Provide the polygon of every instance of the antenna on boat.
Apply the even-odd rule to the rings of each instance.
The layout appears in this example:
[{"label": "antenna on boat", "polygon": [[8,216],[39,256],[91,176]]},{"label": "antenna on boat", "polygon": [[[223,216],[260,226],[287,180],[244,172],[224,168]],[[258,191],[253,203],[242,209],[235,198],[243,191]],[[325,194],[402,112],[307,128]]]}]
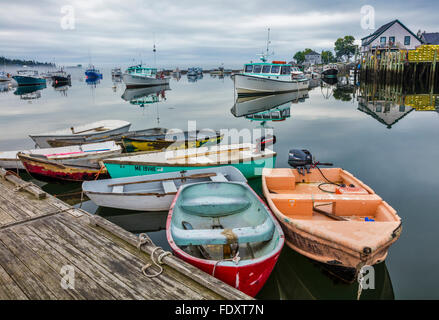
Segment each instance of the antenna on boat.
[{"label": "antenna on boat", "polygon": [[156,66],[156,52],[155,37],[155,33],[153,33],[153,47],[154,63],[155,68]]},{"label": "antenna on boat", "polygon": [[262,62],[266,62],[268,57],[274,55],[274,53],[273,51],[270,55],[269,50],[269,46],[271,42],[270,39],[270,28],[268,28],[267,43],[266,51],[265,53],[263,52],[260,54],[261,58],[260,58]]}]

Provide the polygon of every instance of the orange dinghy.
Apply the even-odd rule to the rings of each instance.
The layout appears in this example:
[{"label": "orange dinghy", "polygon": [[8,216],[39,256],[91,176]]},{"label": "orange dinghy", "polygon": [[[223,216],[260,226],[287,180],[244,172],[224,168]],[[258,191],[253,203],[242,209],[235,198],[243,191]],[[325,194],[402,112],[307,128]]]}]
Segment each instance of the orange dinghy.
[{"label": "orange dinghy", "polygon": [[272,169],[264,168],[262,178],[263,192],[272,211],[280,221],[285,234],[287,245],[296,251],[312,259],[325,264],[332,270],[344,275],[350,275],[345,280],[352,281],[357,277],[359,270],[365,265],[373,265],[385,260],[389,247],[399,238],[401,230],[401,220],[394,209],[384,201],[369,187],[346,171],[339,168],[319,169],[310,169],[308,173],[286,168],[278,169]]}]

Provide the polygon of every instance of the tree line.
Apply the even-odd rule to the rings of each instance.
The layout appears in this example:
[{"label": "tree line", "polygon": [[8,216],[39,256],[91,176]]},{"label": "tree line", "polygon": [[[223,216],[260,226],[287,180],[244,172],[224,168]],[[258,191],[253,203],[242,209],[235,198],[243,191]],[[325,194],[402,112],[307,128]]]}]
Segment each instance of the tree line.
[{"label": "tree line", "polygon": [[3,65],[20,65],[39,66],[55,66],[55,64],[51,63],[44,62],[40,62],[33,60],[10,59],[9,59],[5,57],[0,57],[0,66]]},{"label": "tree line", "polygon": [[[332,51],[328,50],[322,50],[321,55],[322,63],[326,64],[344,60],[349,61],[350,58],[355,55],[356,51],[358,50],[358,46],[354,44],[355,38],[352,36],[348,35],[344,37],[337,39],[334,44],[334,48],[335,56]],[[305,61],[305,56],[314,50],[307,48],[305,50],[296,52],[293,58],[295,59],[298,64],[303,64]]]}]

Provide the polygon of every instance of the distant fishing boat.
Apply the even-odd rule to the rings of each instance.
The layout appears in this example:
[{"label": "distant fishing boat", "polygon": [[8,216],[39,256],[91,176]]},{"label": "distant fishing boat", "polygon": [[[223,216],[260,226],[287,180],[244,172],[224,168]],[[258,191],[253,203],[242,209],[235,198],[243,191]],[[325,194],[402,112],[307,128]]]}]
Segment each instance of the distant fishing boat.
[{"label": "distant fishing boat", "polygon": [[52,146],[48,142],[49,140],[62,139],[66,140],[70,139],[85,138],[85,139],[92,138],[101,138],[105,137],[109,135],[113,135],[123,133],[128,131],[132,123],[120,120],[103,120],[79,126],[52,132],[40,134],[33,134],[29,135],[35,142],[40,148],[48,148]]},{"label": "distant fishing boat", "polygon": [[284,235],[279,224],[264,203],[246,183],[240,182],[205,182],[183,185],[177,193],[168,215],[166,230],[167,240],[176,256],[245,293],[254,297],[261,289],[270,275],[277,261],[284,244]]},{"label": "distant fishing boat", "polygon": [[71,75],[66,73],[64,70],[61,70],[52,75],[51,80],[52,78],[52,86],[54,87],[71,84]]},{"label": "distant fishing boat", "polygon": [[189,132],[185,132],[172,134],[170,131],[165,134],[155,135],[143,135],[145,136],[138,135],[126,137],[122,137],[122,141],[125,149],[127,152],[150,151],[156,151],[165,149],[170,150],[194,148],[197,148],[207,143],[220,143],[222,139],[222,135],[218,132],[213,136],[207,136],[200,134],[200,131],[193,131]]},{"label": "distant fishing boat", "polygon": [[38,75],[38,70],[33,70],[27,69],[25,70],[18,70],[16,76],[15,74],[12,78],[17,82],[18,86],[28,86],[33,85],[46,84],[46,79],[45,79]]},{"label": "distant fishing boat", "polygon": [[169,84],[170,78],[163,73],[165,72],[158,72],[157,68],[143,67],[141,64],[136,66],[132,66],[127,69],[123,75],[123,80],[127,87],[128,88],[143,87],[147,86],[164,85]]},{"label": "distant fishing boat", "polygon": [[85,74],[88,79],[102,79],[103,76],[101,72],[96,68],[92,65],[88,65],[90,66],[86,69]]},{"label": "distant fishing boat", "polygon": [[218,166],[231,165],[240,170],[244,175],[248,179],[260,176],[260,171],[263,167],[267,167],[271,168],[275,166],[276,152],[251,143],[244,143],[242,144],[222,145],[170,151],[145,153],[139,155],[125,156],[102,160],[112,178],[128,177],[133,176],[154,174],[214,167]]},{"label": "distant fishing boat", "polygon": [[255,63],[249,63],[244,65],[244,72],[237,74],[233,74],[232,77],[234,84],[235,90],[239,95],[261,93],[260,94],[276,93],[308,89],[309,85],[309,80],[305,78],[295,79],[291,72],[292,65],[288,64],[284,61],[273,61],[269,64],[267,61],[269,49],[268,46],[270,42],[268,36],[266,53],[261,54],[261,62]]},{"label": "distant fishing boat", "polygon": [[109,141],[114,141],[122,146],[122,137],[129,137],[133,136],[156,135],[165,134],[168,129],[162,128],[149,128],[140,130],[124,132],[120,133],[108,134],[104,136],[94,136],[90,137],[86,136],[73,137],[69,138],[54,138],[46,141],[52,147],[60,147],[76,145],[81,145]]},{"label": "distant fishing boat", "polygon": [[38,156],[43,156],[50,160],[57,161],[61,163],[66,163],[80,160],[87,156],[88,156],[87,160],[91,160],[93,155],[100,157],[103,155],[107,155],[107,156],[121,153],[121,148],[113,142],[109,142],[89,144],[82,146],[71,146],[67,147],[34,149],[27,150],[7,151],[0,152],[0,167],[7,169],[25,169],[25,168],[19,159],[17,155],[19,153]]},{"label": "distant fishing boat", "polygon": [[113,78],[114,77],[121,77],[123,73],[122,74],[121,68],[117,67],[118,68],[113,68],[111,72]]},{"label": "distant fishing boat", "polygon": [[399,237],[401,230],[401,220],[394,209],[379,197],[372,189],[343,169],[335,168],[305,171],[296,169],[280,168],[278,169],[263,169],[262,186],[264,194],[271,209],[281,223],[285,233],[287,245],[304,256],[322,263],[348,281],[354,281],[363,265],[374,265],[385,260],[389,248]]},{"label": "distant fishing boat", "polygon": [[338,68],[336,64],[329,64],[324,66],[323,67],[322,72],[322,76],[328,77],[333,76],[333,77],[337,76],[338,72]]},{"label": "distant fishing boat", "polygon": [[127,210],[148,211],[168,211],[174,198],[176,193],[180,186],[192,183],[210,181],[236,181],[245,182],[247,181],[238,169],[231,166],[225,166],[214,168],[192,170],[188,172],[184,171],[133,177],[84,182],[82,188],[85,194],[98,206],[116,208]]}]

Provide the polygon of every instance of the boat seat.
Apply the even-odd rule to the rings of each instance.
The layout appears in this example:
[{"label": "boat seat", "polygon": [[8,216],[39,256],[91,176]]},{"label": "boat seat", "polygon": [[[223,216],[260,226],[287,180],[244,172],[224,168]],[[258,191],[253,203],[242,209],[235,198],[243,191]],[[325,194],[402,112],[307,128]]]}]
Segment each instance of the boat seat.
[{"label": "boat seat", "polygon": [[185,230],[172,225],[171,230],[173,239],[177,246],[198,245],[222,245],[234,243],[250,243],[267,241],[272,239],[275,228],[273,221],[268,218],[261,225],[250,227],[246,227],[230,229],[201,229]]},{"label": "boat seat", "polygon": [[179,205],[186,213],[199,216],[206,217],[212,217],[225,216],[240,212],[250,207],[251,201],[247,197],[239,196],[229,197],[207,196],[200,196],[195,198],[184,199]]},{"label": "boat seat", "polygon": [[177,189],[175,183],[173,181],[167,180],[169,181],[162,181],[162,185],[164,190],[166,194],[171,193],[177,193]]},{"label": "boat seat", "polygon": [[124,186],[122,185],[118,185],[120,186],[113,186],[112,191],[114,193],[123,193],[124,189]]},{"label": "boat seat", "polygon": [[221,173],[216,173],[216,175],[215,176],[211,176],[210,179],[215,182],[228,182],[227,178]]}]

